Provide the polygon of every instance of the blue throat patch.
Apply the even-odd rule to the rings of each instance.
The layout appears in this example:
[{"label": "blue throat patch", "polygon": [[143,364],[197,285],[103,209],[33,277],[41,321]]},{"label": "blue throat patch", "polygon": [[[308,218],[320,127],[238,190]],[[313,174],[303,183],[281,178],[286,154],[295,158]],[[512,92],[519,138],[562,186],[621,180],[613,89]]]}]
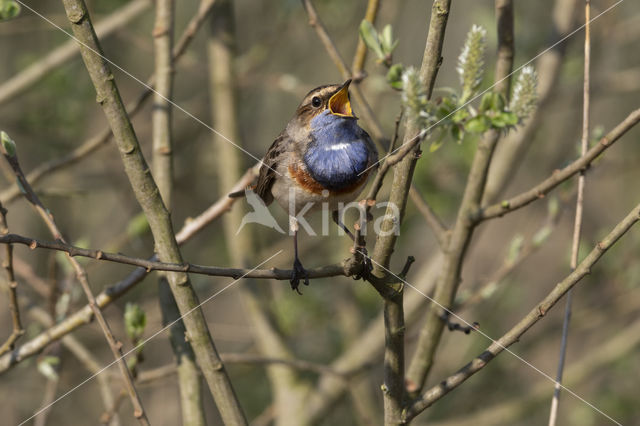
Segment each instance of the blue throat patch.
[{"label": "blue throat patch", "polygon": [[355,119],[337,116],[332,114],[327,110],[315,117],[311,121],[311,141],[303,159],[311,176],[324,187],[331,190],[338,190],[350,186],[362,178],[360,174],[366,169],[369,158],[369,151],[363,131],[359,128]]}]

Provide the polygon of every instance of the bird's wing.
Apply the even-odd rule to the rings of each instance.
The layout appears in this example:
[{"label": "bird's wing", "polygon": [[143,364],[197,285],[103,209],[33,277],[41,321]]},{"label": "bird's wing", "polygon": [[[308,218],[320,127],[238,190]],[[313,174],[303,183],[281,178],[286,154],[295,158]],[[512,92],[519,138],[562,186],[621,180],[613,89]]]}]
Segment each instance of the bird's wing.
[{"label": "bird's wing", "polygon": [[271,189],[276,178],[278,162],[282,160],[282,155],[285,150],[286,137],[284,132],[277,137],[268,150],[263,159],[255,187],[255,191],[267,206],[273,201],[273,196],[271,192]]}]

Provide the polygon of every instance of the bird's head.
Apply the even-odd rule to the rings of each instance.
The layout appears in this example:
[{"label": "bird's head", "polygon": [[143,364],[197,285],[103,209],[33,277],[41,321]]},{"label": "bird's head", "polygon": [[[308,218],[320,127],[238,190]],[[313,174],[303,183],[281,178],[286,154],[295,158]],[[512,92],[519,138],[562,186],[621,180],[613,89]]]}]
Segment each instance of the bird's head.
[{"label": "bird's head", "polygon": [[300,123],[309,124],[311,120],[321,114],[328,114],[333,117],[350,118],[354,119],[356,118],[352,111],[348,89],[351,81],[349,78],[345,83],[338,85],[327,85],[318,87],[312,90],[306,95],[296,111],[296,116]]}]

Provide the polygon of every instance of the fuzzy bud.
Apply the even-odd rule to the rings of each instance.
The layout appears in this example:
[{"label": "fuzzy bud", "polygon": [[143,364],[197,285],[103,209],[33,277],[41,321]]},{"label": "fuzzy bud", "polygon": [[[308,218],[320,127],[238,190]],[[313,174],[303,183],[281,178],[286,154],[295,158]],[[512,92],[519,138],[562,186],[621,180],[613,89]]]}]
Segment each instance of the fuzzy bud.
[{"label": "fuzzy bud", "polygon": [[413,67],[408,67],[402,75],[402,102],[410,118],[414,119],[419,127],[423,129],[429,126],[435,119],[430,110],[430,105],[427,96],[426,89],[420,79],[417,70]]},{"label": "fuzzy bud", "polygon": [[483,78],[484,72],[484,57],[486,46],[486,29],[480,26],[474,24],[468,34],[461,53],[458,59],[457,70],[462,88],[462,92],[461,103],[468,101],[475,93]]},{"label": "fuzzy bud", "polygon": [[531,66],[524,67],[519,75],[514,88],[509,106],[509,110],[516,114],[520,120],[524,120],[526,118],[535,110],[537,101],[537,74],[535,69]]}]

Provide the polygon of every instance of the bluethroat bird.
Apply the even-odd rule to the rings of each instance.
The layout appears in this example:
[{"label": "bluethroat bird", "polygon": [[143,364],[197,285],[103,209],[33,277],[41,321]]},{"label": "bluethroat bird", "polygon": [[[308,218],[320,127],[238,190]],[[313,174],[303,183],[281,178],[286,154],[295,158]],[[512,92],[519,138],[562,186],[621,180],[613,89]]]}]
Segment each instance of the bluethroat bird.
[{"label": "bluethroat bird", "polygon": [[[359,127],[351,106],[348,89],[351,79],[342,84],[320,86],[310,91],[304,98],[286,127],[269,148],[263,159],[256,183],[250,188],[268,205],[274,200],[288,212],[290,217],[290,228],[293,233],[295,258],[290,282],[292,289],[297,291],[301,278],[306,286],[309,282],[308,275],[298,257],[297,240],[298,226],[296,218],[299,213],[321,208],[323,205],[331,209],[333,220],[353,238],[351,232],[341,223],[338,213],[338,207],[354,200],[364,188],[373,165],[377,163],[378,153],[369,135]],[[234,197],[246,194],[242,191],[229,195]]]}]

